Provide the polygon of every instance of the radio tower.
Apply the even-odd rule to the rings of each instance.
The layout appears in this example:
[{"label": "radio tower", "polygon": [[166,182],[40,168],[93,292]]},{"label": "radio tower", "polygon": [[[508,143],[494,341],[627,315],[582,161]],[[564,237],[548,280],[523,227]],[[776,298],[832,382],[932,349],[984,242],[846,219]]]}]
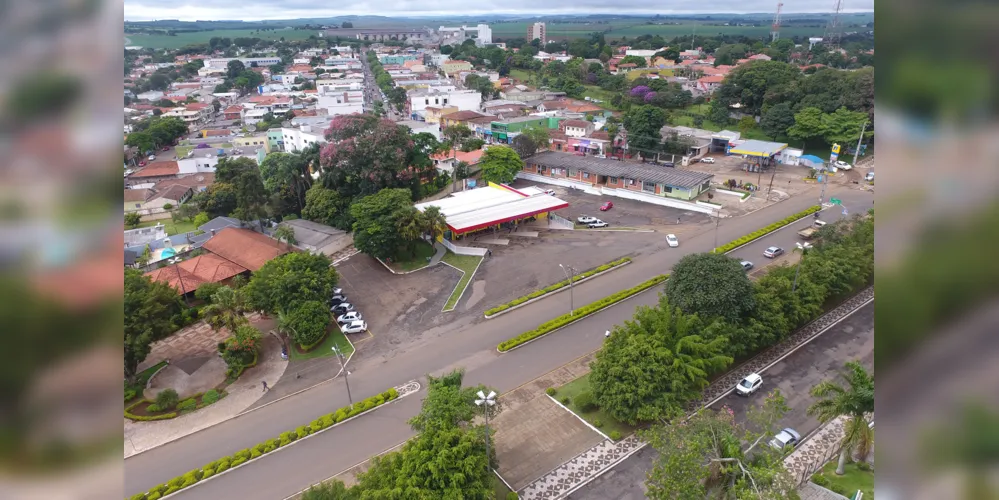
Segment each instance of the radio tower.
[{"label": "radio tower", "polygon": [[831,49],[838,48],[840,41],[842,28],[840,22],[840,14],[842,7],[842,0],[836,0],[835,8],[833,16],[828,26],[827,27],[823,42]]},{"label": "radio tower", "polygon": [[771,43],[779,39],[779,30],[781,18],[781,11],[784,3],[778,3],[776,13],[773,22],[771,32]]}]

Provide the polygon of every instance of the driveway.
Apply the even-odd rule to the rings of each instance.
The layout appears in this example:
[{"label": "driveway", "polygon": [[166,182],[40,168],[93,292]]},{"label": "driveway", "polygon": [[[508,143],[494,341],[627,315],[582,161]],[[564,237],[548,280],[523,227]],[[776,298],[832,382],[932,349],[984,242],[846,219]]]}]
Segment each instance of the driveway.
[{"label": "driveway", "polygon": [[[436,374],[458,367],[465,367],[468,384],[487,383],[503,393],[602,346],[604,330],[631,318],[635,307],[657,303],[655,292],[646,292],[533,342],[529,347],[501,355],[494,350],[497,343],[562,314],[563,294],[531,304],[496,319],[474,323],[460,316],[446,324],[425,330],[419,343],[384,355],[360,356],[349,377],[353,396],[360,399],[428,373]],[[349,425],[333,429],[180,494],[178,498],[284,498],[382,452],[413,435],[406,421],[419,410],[419,396],[395,403]],[[339,379],[150,451],[125,460],[126,495],[153,486],[213,460],[287,431],[347,404],[347,392]],[[575,297],[583,305],[670,269],[683,255],[711,250],[714,228],[706,228],[684,239],[679,249],[668,249],[664,244],[644,251],[634,263],[599,279],[576,286]],[[718,238],[724,242],[806,208],[815,201],[793,199],[740,219],[722,221]],[[870,207],[873,195],[861,191],[832,192],[850,207]],[[785,229],[754,245],[753,255],[773,242],[794,242],[796,229]],[[809,221],[799,223],[803,228]]]},{"label": "driveway", "polygon": [[[847,361],[858,360],[869,369],[873,369],[874,341],[874,302],[857,311],[821,336],[792,354],[763,373],[764,383],[762,390],[752,397],[744,398],[731,394],[711,406],[716,409],[727,406],[733,409],[738,420],[744,420],[747,407],[760,404],[765,397],[765,392],[779,387],[791,409],[779,427],[792,427],[804,436],[819,427],[818,421],[808,416],[806,410],[815,400],[807,393],[812,386],[824,380],[835,378]],[[658,454],[653,448],[647,446],[589,484],[568,496],[572,500],[637,500],[645,498],[645,486],[646,472],[651,469]]]}]

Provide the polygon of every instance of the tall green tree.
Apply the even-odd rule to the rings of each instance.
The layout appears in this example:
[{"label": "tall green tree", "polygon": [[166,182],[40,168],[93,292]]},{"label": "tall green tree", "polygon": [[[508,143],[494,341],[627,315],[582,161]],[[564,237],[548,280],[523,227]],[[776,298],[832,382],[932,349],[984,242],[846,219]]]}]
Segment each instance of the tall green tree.
[{"label": "tall green tree", "polygon": [[374,194],[386,188],[408,188],[412,190],[414,178],[409,165],[415,145],[408,128],[400,126],[390,121],[381,119],[369,114],[340,115],[330,122],[330,127],[326,134],[327,144],[321,149],[320,162],[322,168],[321,181],[325,188],[335,190],[341,198],[353,201],[361,197]]},{"label": "tall green tree", "polygon": [[479,163],[482,173],[482,179],[487,182],[504,183],[509,183],[513,181],[516,175],[523,168],[524,163],[516,151],[509,147],[503,146],[492,146],[483,154]]},{"label": "tall green tree", "polygon": [[765,105],[775,105],[781,102],[797,102],[800,98],[799,82],[803,77],[799,68],[793,65],[777,61],[751,61],[732,70],[715,93],[715,99],[725,107],[737,103],[741,104],[741,111],[759,117],[762,109]]},{"label": "tall green tree", "polygon": [[761,130],[774,140],[780,136],[787,133],[788,129],[795,124],[794,115],[788,103],[780,103],[771,106],[763,113],[760,124]]},{"label": "tall green tree", "polygon": [[824,381],[812,387],[810,395],[819,399],[808,408],[807,413],[818,418],[823,424],[841,416],[848,418],[844,428],[845,435],[836,470],[836,475],[844,475],[846,460],[851,451],[856,450],[862,459],[866,459],[873,444],[873,430],[870,425],[875,406],[874,377],[858,362],[852,361],[846,363],[840,376],[845,384],[840,384],[833,381]]},{"label": "tall green tree", "polygon": [[353,220],[349,210],[351,199],[342,197],[337,191],[324,187],[321,183],[316,183],[306,192],[306,202],[302,214],[302,218],[342,229],[350,229]]},{"label": "tall green tree", "polygon": [[697,314],[703,318],[710,319],[721,317],[733,323],[739,322],[753,311],[754,305],[751,283],[738,261],[722,254],[703,253],[686,255],[675,265],[663,292],[671,304],[688,314]]},{"label": "tall green tree", "polygon": [[[266,208],[268,197],[259,168],[254,160],[244,157],[237,158],[222,158],[216,168],[216,181],[199,201],[205,201],[216,197],[216,193],[231,193],[235,203],[235,207],[230,214],[244,221],[254,220],[266,216]],[[204,211],[213,212],[208,208],[224,208],[201,206]]]},{"label": "tall green tree", "polygon": [[[718,411],[703,409],[681,424],[675,422],[658,424],[639,434],[659,452],[652,468],[646,475],[647,498],[661,500],[673,499],[768,500],[789,500],[796,497],[794,480],[784,466],[781,453],[766,446],[765,440],[774,434],[780,421],[789,409],[780,391],[773,391],[760,407],[751,407],[747,413],[747,423],[736,422],[732,410],[726,407]],[[677,413],[674,421],[682,417]]]},{"label": "tall green tree", "polygon": [[597,404],[616,419],[634,424],[666,417],[683,409],[686,403],[699,397],[701,390],[708,385],[709,376],[732,363],[732,358],[724,355],[728,339],[722,336],[708,339],[701,335],[705,325],[698,316],[685,314],[671,304],[663,294],[657,307],[639,307],[632,319],[616,327],[591,366],[590,382]]},{"label": "tall green tree", "polygon": [[322,340],[325,336],[330,323],[330,312],[324,301],[316,300],[310,300],[292,306],[284,325],[292,334],[292,338],[303,348],[314,345]]},{"label": "tall green tree", "polygon": [[661,128],[667,124],[667,117],[663,110],[649,105],[633,106],[625,116],[623,123],[628,135],[628,147],[645,157],[659,150],[662,141]]},{"label": "tall green tree", "polygon": [[317,301],[324,302],[330,297],[339,277],[328,256],[301,252],[292,252],[270,260],[254,273],[248,284],[241,290],[246,296],[253,309],[275,315],[280,311],[286,311],[308,301]]},{"label": "tall green tree", "polygon": [[[303,155],[278,152],[267,154],[259,168],[265,189],[271,193],[277,193],[283,190],[292,195],[292,202],[296,209],[293,213],[300,214],[305,205],[305,195],[313,183],[309,172],[309,168]],[[279,213],[275,215],[284,215],[287,213]]]},{"label": "tall green tree", "polygon": [[217,331],[224,328],[231,332],[235,331],[239,324],[246,321],[244,314],[251,309],[242,290],[235,290],[227,286],[223,286],[212,295],[210,304],[202,310],[202,315],[211,328]]},{"label": "tall green tree", "polygon": [[183,308],[177,291],[165,283],[152,280],[137,269],[125,269],[124,273],[124,375],[131,381],[135,379],[138,365],[149,355],[151,343],[165,337],[179,326],[175,322],[175,318]]},{"label": "tall green tree", "polygon": [[426,208],[421,215],[421,219],[424,233],[430,236],[433,241],[439,238],[448,228],[446,222],[446,216],[441,212],[439,207],[433,205]]},{"label": "tall green tree", "polygon": [[[354,220],[353,227],[355,247],[362,252],[377,258],[396,257],[403,251],[411,248],[413,234],[400,234],[400,226],[416,218],[410,191],[405,189],[385,189],[375,194],[360,199],[349,207]],[[418,230],[414,237],[419,238]]]}]

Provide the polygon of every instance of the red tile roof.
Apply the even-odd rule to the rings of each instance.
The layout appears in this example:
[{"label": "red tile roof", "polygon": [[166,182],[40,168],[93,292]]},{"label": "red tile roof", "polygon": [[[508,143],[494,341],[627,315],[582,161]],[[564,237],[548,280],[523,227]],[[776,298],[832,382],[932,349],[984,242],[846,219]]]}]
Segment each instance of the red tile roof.
[{"label": "red tile roof", "polygon": [[721,83],[725,79],[725,75],[713,75],[709,76],[706,76],[699,79],[697,81],[704,84]]},{"label": "red tile roof", "polygon": [[463,161],[471,165],[477,164],[480,160],[485,151],[486,150],[481,149],[469,152],[458,151],[453,153],[449,152],[439,153],[431,157],[436,160],[445,160],[454,158],[458,161]]},{"label": "red tile roof", "polygon": [[593,124],[584,120],[566,120],[562,122],[561,121],[561,125],[568,127],[587,128]]},{"label": "red tile roof", "polygon": [[213,106],[207,103],[191,103],[186,106],[186,109],[190,111],[199,111]]},{"label": "red tile roof", "polygon": [[152,163],[130,176],[132,178],[142,178],[163,176],[176,175],[179,173],[179,164],[175,161],[162,161]]},{"label": "red tile roof", "polygon": [[445,119],[457,121],[467,121],[476,118],[480,118],[486,115],[473,111],[467,110],[469,111],[460,111],[447,114],[443,115],[442,118]]},{"label": "red tile roof", "polygon": [[291,251],[291,247],[267,236],[248,229],[230,227],[220,231],[203,245],[204,249],[242,266],[251,271],[256,271],[268,261]]},{"label": "red tile roof", "polygon": [[190,259],[146,273],[152,280],[164,282],[176,289],[180,293],[189,293],[206,283],[219,282],[237,275],[248,270],[241,266],[216,255],[207,253]]},{"label": "red tile roof", "polygon": [[125,189],[123,202],[138,202],[143,203],[149,199],[156,192],[150,189]]}]

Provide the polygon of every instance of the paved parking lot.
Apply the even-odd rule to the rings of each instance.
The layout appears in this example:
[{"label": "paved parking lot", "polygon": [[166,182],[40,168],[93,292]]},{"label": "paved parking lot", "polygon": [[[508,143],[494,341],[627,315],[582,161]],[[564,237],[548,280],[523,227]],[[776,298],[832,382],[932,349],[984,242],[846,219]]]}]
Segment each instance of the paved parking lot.
[{"label": "paved parking lot", "polygon": [[371,335],[358,334],[349,336],[353,342],[364,341],[363,348],[366,354],[370,351],[385,352],[400,347],[404,347],[440,319],[441,309],[459,277],[459,273],[450,267],[441,265],[404,275],[393,274],[374,258],[363,254],[358,254],[338,264],[336,268],[340,275],[340,285],[348,299],[363,316],[368,325]]},{"label": "paved parking lot", "polygon": [[[610,223],[611,227],[630,227],[654,229],[666,226],[675,226],[678,217],[682,224],[697,224],[707,222],[710,218],[702,213],[662,206],[644,202],[611,196],[597,196],[555,185],[535,183],[517,179],[511,186],[516,187],[536,186],[542,189],[554,189],[555,196],[568,202],[570,206],[555,213],[573,221],[581,215],[590,215]],[[598,210],[605,201],[613,201],[614,207],[605,213]]]}]

